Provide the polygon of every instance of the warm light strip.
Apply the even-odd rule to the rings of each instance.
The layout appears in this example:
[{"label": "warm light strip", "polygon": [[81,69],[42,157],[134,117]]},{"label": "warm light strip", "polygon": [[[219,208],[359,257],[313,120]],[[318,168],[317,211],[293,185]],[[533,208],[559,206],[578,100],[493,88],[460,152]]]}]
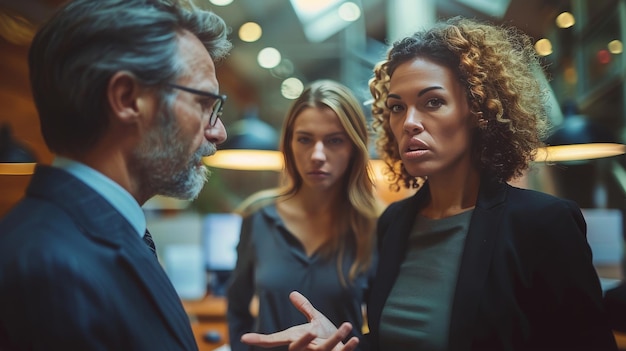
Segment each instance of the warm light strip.
[{"label": "warm light strip", "polygon": [[610,157],[626,153],[626,146],[622,144],[610,143],[590,143],[586,144],[578,144],[551,146],[538,149],[534,162],[556,162],[571,161],[595,159],[599,158]]},{"label": "warm light strip", "polygon": [[0,175],[31,175],[34,171],[36,163],[0,163]]},{"label": "warm light strip", "polygon": [[[220,150],[215,155],[203,158],[203,161],[207,166],[237,170],[266,170],[279,171],[283,169],[283,159],[281,151],[259,150]],[[593,159],[616,156],[626,153],[626,145],[613,143],[592,143],[588,144],[576,144],[568,145],[550,146],[538,149],[534,162],[560,162]],[[36,163],[0,163],[0,175],[31,175],[34,171]],[[377,165],[373,168],[378,168],[381,166]]]},{"label": "warm light strip", "polygon": [[[204,158],[205,164],[213,167],[240,170],[269,170],[280,171],[283,167],[283,159],[282,154],[278,151],[252,150],[220,150],[215,155]],[[593,159],[616,156],[626,153],[626,145],[613,143],[591,143],[587,144],[575,144],[569,145],[549,146],[538,149],[534,162],[560,162]]]},{"label": "warm light strip", "polygon": [[231,150],[220,150],[215,154],[203,159],[204,163],[208,166],[220,168],[224,168],[236,170],[266,170],[279,171],[283,169],[283,157],[281,151],[259,150],[246,150],[235,149]]},{"label": "warm light strip", "polygon": [[187,208],[191,204],[191,200],[183,200],[175,198],[160,195],[156,195],[148,200],[142,207],[145,210],[183,210]]}]

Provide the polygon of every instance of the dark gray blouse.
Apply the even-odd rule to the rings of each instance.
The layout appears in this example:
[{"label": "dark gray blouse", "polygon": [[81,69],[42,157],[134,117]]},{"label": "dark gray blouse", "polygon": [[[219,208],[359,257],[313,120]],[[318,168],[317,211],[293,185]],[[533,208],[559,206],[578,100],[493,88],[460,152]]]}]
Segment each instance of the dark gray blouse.
[{"label": "dark gray blouse", "polygon": [[459,264],[473,209],[456,215],[440,219],[431,219],[418,215],[409,238],[409,248],[405,259],[400,268],[399,274],[383,309],[380,325],[380,350],[423,350],[434,351],[447,350],[448,330],[452,301],[459,269]]},{"label": "dark gray blouse", "polygon": [[[228,306],[228,319],[231,347],[232,351],[257,350],[238,341],[241,335],[247,332],[272,333],[307,322],[304,316],[289,303],[288,294],[296,289],[308,298],[315,307],[325,315],[337,326],[346,321],[352,323],[354,335],[361,337],[362,315],[362,306],[365,300],[365,294],[374,268],[358,277],[353,284],[347,287],[342,286],[337,270],[336,256],[324,260],[317,253],[308,258],[300,241],[288,231],[278,214],[275,205],[271,204],[243,219],[240,241],[237,248],[238,260],[227,290]],[[348,248],[342,266],[344,276],[348,277],[349,268],[354,258],[354,251]],[[259,297],[258,317],[254,318],[249,311],[249,305],[254,293]],[[273,349],[287,351],[287,347]]]}]

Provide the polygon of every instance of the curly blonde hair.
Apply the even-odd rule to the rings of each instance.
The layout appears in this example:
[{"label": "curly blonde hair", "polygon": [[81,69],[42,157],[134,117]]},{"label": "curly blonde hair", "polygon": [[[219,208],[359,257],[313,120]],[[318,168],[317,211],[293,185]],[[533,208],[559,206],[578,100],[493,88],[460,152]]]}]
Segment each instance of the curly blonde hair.
[{"label": "curly blonde hair", "polygon": [[502,182],[521,176],[529,166],[548,131],[548,115],[547,92],[536,77],[536,70],[542,68],[533,46],[531,38],[514,28],[497,26],[459,17],[455,17],[395,42],[388,52],[386,58],[374,67],[374,76],[368,84],[374,100],[372,110],[374,121],[372,126],[378,133],[376,144],[379,154],[387,165],[387,176],[391,189],[398,191],[400,187],[417,188],[423,180],[408,173],[401,161],[397,143],[392,133],[389,122],[390,110],[385,106],[391,76],[399,65],[417,58],[424,58],[451,69],[465,90],[471,112],[481,119],[475,135],[472,154],[479,169],[490,173]]}]

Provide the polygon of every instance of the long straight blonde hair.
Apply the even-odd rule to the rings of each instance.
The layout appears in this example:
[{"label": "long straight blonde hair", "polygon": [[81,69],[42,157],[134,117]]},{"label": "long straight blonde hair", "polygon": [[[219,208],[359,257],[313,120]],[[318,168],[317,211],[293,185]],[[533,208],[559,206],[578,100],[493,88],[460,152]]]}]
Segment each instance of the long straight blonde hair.
[{"label": "long straight blonde hair", "polygon": [[350,268],[348,281],[352,282],[358,274],[364,272],[371,266],[375,243],[375,227],[380,208],[375,196],[368,148],[369,130],[364,113],[359,102],[349,88],[335,81],[329,80],[318,80],[309,84],[298,98],[293,102],[286,115],[282,128],[280,146],[284,159],[283,186],[260,192],[252,196],[242,204],[240,213],[249,213],[278,198],[293,196],[302,188],[303,180],[296,167],[293,150],[291,144],[294,132],[294,123],[299,114],[306,108],[329,108],[337,115],[354,148],[353,154],[343,180],[345,191],[340,200],[349,229],[347,232],[335,237],[322,248],[321,254],[327,257],[337,254],[337,267],[341,281],[345,284],[346,280],[341,268],[347,247],[353,242],[356,246],[355,259]]}]

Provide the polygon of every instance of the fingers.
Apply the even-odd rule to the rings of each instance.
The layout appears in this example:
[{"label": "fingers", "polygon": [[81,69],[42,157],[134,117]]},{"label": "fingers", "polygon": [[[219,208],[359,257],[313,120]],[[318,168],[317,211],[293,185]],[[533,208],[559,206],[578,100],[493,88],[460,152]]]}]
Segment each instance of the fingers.
[{"label": "fingers", "polygon": [[344,322],[334,334],[316,349],[322,351],[338,350],[345,351],[351,351],[355,349],[359,342],[358,338],[354,337],[349,340],[347,344],[342,347],[337,349],[337,345],[341,345],[343,340],[348,336],[352,329],[352,325],[348,322]]},{"label": "fingers", "polygon": [[302,337],[290,344],[288,350],[291,351],[302,351],[307,350],[307,346],[312,342],[313,342],[316,337],[316,335],[312,333],[307,333],[302,336]]},{"label": "fingers", "polygon": [[317,311],[309,301],[309,300],[297,291],[294,291],[290,293],[289,297],[292,303],[300,312],[304,314],[308,321],[310,321],[316,315]]},{"label": "fingers", "polygon": [[[355,350],[360,340],[356,337],[352,337],[346,344],[342,346],[342,341],[348,336],[352,329],[352,325],[345,321],[331,337],[320,344],[316,345],[316,335],[311,332],[306,332],[294,341],[290,343],[288,335],[285,331],[267,335],[254,333],[247,333],[241,336],[241,341],[246,344],[254,345],[266,348],[279,346],[289,344],[289,351],[303,351],[308,350],[329,351],[333,350],[340,351],[351,351]],[[323,339],[317,339],[318,342]]]},{"label": "fingers", "polygon": [[359,339],[356,337],[352,337],[345,345],[341,350],[342,351],[351,351],[356,350],[357,345],[358,347]]},{"label": "fingers", "polygon": [[298,310],[306,316],[310,323],[292,327],[286,330],[268,335],[253,333],[242,334],[241,341],[246,344],[259,346],[267,348],[289,344],[289,351],[296,351],[315,350],[324,351],[351,351],[355,350],[359,342],[358,338],[352,337],[345,345],[341,342],[346,339],[352,330],[352,325],[345,321],[338,329],[319,312],[314,308],[307,298],[295,291],[288,295],[292,303]]},{"label": "fingers", "polygon": [[[344,322],[338,329],[324,344],[325,345],[330,345],[334,346],[340,343],[348,336],[352,329],[352,325],[348,322]],[[328,350],[332,350],[332,348],[328,348]],[[358,343],[358,338],[357,341]]]},{"label": "fingers", "polygon": [[274,347],[288,344],[290,341],[287,334],[283,331],[267,335],[255,333],[246,333],[241,336],[241,342],[250,345],[254,345],[263,347],[267,348],[270,347]]},{"label": "fingers", "polygon": [[344,345],[342,345],[342,341],[347,337],[352,329],[351,323],[344,322],[340,327],[329,339],[318,345],[315,345],[316,335],[310,332],[303,335],[300,338],[289,345],[289,351],[303,351],[307,350],[326,351],[330,351],[334,350],[341,351],[354,351],[358,345],[359,341],[357,337],[353,337]]}]

